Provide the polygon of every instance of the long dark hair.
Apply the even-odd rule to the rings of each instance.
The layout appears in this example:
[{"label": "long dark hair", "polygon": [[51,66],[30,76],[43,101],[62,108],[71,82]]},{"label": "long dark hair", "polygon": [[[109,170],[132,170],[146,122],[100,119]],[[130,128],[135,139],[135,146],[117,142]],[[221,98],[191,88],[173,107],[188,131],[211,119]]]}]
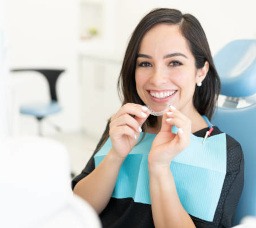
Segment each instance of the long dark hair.
[{"label": "long dark hair", "polygon": [[[198,112],[202,115],[206,115],[210,120],[213,114],[220,90],[220,80],[213,61],[206,35],[199,21],[191,14],[183,14],[177,9],[159,8],[153,10],[143,17],[133,32],[127,47],[123,62],[118,81],[118,89],[122,104],[133,103],[144,105],[138,94],[136,89],[135,76],[136,61],[141,42],[145,34],[154,26],[160,24],[179,25],[181,33],[185,38],[195,59],[196,68],[199,69],[203,67],[206,61],[209,63],[209,70],[205,78],[201,87],[196,87],[193,99],[193,103]],[[157,118],[153,116],[149,116],[143,126],[153,126],[157,123]],[[108,136],[108,125],[98,145],[96,151],[103,144]]]}]

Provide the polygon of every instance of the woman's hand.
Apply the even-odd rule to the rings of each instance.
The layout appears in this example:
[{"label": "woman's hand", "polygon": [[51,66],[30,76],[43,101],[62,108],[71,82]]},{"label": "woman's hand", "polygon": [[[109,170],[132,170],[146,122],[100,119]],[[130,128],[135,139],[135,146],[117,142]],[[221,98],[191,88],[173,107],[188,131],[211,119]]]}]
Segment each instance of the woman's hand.
[{"label": "woman's hand", "polygon": [[145,121],[148,117],[150,112],[147,107],[138,104],[128,103],[119,109],[119,111],[111,118],[109,134],[112,142],[112,151],[121,158],[124,159],[135,145],[141,131],[141,126]]},{"label": "woman's hand", "polygon": [[[149,161],[149,165],[154,166],[168,166],[169,168],[171,162],[174,157],[189,145],[190,141],[191,125],[191,121],[184,115],[173,107],[171,107],[169,111],[163,115],[162,121],[162,125],[160,131],[157,135],[152,144],[152,145],[148,160]],[[177,134],[172,134],[172,126],[177,126],[178,130]]]}]

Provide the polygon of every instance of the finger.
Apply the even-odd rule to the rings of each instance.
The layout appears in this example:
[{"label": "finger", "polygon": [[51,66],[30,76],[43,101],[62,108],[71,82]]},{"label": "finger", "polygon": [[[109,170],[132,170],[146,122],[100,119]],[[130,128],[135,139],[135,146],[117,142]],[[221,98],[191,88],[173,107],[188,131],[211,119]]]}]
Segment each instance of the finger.
[{"label": "finger", "polygon": [[111,129],[110,129],[109,133],[112,138],[114,138],[118,136],[120,137],[121,136],[127,136],[134,140],[136,140],[138,138],[138,134],[131,128],[125,125],[121,126],[117,126]]},{"label": "finger", "polygon": [[180,125],[184,125],[182,124],[189,126],[191,126],[191,122],[189,118],[181,112],[174,107],[172,105],[169,110],[166,114],[167,114],[167,120],[166,118],[167,122],[168,122],[168,121],[177,127],[178,128],[183,126]]},{"label": "finger", "polygon": [[137,120],[128,114],[123,114],[125,115],[120,116],[117,118],[113,119],[110,123],[110,128],[112,128],[116,126],[122,126],[126,125],[130,127],[135,131],[140,132],[142,131],[140,125]]},{"label": "finger", "polygon": [[173,130],[175,131],[176,129],[176,134],[179,128],[180,130],[180,128],[184,131],[188,132],[189,134],[191,131],[191,123],[189,119],[185,120],[185,121],[182,119],[178,117],[171,117],[166,119],[166,124],[169,124],[170,126],[174,126],[177,128]]},{"label": "finger", "polygon": [[169,115],[168,116],[166,112],[163,116],[162,121],[162,123],[160,131],[163,132],[171,132],[171,128],[173,125],[173,117]]},{"label": "finger", "polygon": [[176,132],[175,140],[177,140],[177,143],[184,146],[189,144],[190,139],[191,127],[191,121],[187,118],[182,118],[181,116],[177,116],[173,118],[167,118],[166,121],[168,123],[172,126],[175,126],[176,128]]},{"label": "finger", "polygon": [[[191,130],[191,123],[190,119],[185,116],[184,114],[177,110],[172,108],[170,112],[169,110],[166,114],[166,118],[164,123],[163,121],[163,131],[170,131],[174,134],[176,134],[175,139],[180,145],[185,145],[189,143]],[[171,129],[171,131],[169,127],[169,130],[168,128],[168,124]]]},{"label": "finger", "polygon": [[184,119],[179,116],[176,116],[171,113],[167,112],[169,113],[166,113],[166,122],[170,124],[171,125],[175,125],[177,128],[181,128],[179,127],[183,128],[188,126],[190,122],[190,120],[188,119]]},{"label": "finger", "polygon": [[[167,112],[163,115],[162,122],[161,130],[159,131],[165,131],[163,132],[170,131],[171,128],[173,128],[176,126],[173,123],[173,118],[177,117],[177,115],[179,116],[180,114],[178,110],[173,106],[170,106]],[[174,133],[176,132],[172,132],[172,131],[170,132]]]},{"label": "finger", "polygon": [[176,133],[170,130],[177,126],[174,125],[174,118],[178,118],[180,114],[179,114],[175,108],[171,108],[173,109],[169,109],[169,111],[164,114],[162,119],[162,123],[160,131],[165,132],[169,132]]},{"label": "finger", "polygon": [[149,109],[145,106],[144,106],[137,104],[132,103],[128,103],[121,107],[121,108],[112,118],[111,120],[115,119],[125,114],[129,114],[130,115],[138,122],[139,128],[140,130],[142,125],[143,124],[150,114],[150,113]]},{"label": "finger", "polygon": [[142,116],[136,116],[134,117],[138,123],[140,127],[141,127],[146,120],[150,114],[150,113],[149,109],[145,106],[141,106],[141,107],[143,114]]},{"label": "finger", "polygon": [[183,132],[185,131],[181,128],[178,128],[177,134],[175,138],[176,141],[177,139],[177,142],[179,145],[181,149],[182,149],[188,146],[190,142],[190,136],[189,132]]},{"label": "finger", "polygon": [[115,118],[117,118],[122,115],[126,113],[127,113],[135,117],[142,118],[147,118],[147,117],[149,114],[149,109],[148,111],[147,107],[137,104],[132,103],[128,103],[124,105],[119,109],[119,110],[114,117]]},{"label": "finger", "polygon": [[174,118],[177,117],[185,121],[188,119],[183,113],[178,110],[173,106],[170,106],[168,111],[167,114],[172,114],[168,116],[170,116]]}]

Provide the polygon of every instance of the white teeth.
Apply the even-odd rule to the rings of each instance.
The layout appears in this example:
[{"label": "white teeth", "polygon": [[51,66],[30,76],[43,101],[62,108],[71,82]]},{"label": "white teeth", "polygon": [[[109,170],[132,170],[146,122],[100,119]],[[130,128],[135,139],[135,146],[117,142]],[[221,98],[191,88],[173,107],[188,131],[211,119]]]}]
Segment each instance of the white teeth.
[{"label": "white teeth", "polygon": [[162,99],[170,96],[174,94],[176,91],[167,91],[165,92],[150,92],[150,95],[157,98],[161,98]]}]

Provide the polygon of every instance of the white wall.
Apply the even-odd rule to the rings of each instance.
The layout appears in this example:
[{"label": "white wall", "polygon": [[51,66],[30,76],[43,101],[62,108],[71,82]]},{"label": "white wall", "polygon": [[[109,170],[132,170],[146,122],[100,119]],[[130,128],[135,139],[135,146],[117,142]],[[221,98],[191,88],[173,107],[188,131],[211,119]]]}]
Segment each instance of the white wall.
[{"label": "white wall", "polygon": [[254,1],[248,0],[239,1],[227,0],[207,0],[209,1],[201,0],[192,1],[182,0],[131,0],[127,1],[121,0],[117,0],[118,8],[117,16],[118,20],[116,20],[117,24],[117,32],[121,42],[119,43],[120,47],[124,47],[127,42],[128,38],[139,20],[150,10],[154,8],[161,7],[177,8],[184,13],[190,13],[197,17],[201,23],[205,31],[213,53],[220,49],[223,45],[233,39],[242,38],[256,38],[256,29],[254,21],[256,21],[255,6]]},{"label": "white wall", "polygon": [[[58,91],[59,99],[64,111],[51,119],[62,127],[63,131],[74,131],[78,129],[80,125],[79,108],[80,103],[78,90],[77,63],[76,58],[77,54],[76,45],[78,34],[77,29],[78,25],[77,20],[78,11],[76,1],[66,0],[24,0],[20,1],[16,0],[7,0],[8,14],[7,13],[8,22],[9,43],[10,61],[10,67],[42,67],[65,68],[67,71],[59,78],[58,85]],[[40,90],[40,83],[36,84],[36,80],[32,82],[32,75],[29,79],[22,75],[15,74],[13,78],[19,82],[14,82],[14,88],[16,85],[16,98],[15,102],[19,105],[28,97],[32,95],[28,92],[32,89],[32,93]],[[19,116],[19,120],[20,128],[18,133],[34,133],[28,128],[36,128],[35,121],[29,118]],[[37,98],[44,99],[49,94],[34,94],[32,98]]]},{"label": "white wall", "polygon": [[10,106],[8,104],[8,100],[10,100],[10,94],[8,90],[8,84],[9,80],[8,73],[8,62],[7,53],[8,55],[7,46],[7,37],[6,26],[5,9],[5,2],[4,0],[0,0],[0,105],[1,109],[0,116],[0,138],[6,137],[10,135],[10,124],[11,126],[9,115],[10,110]]},{"label": "white wall", "polygon": [[[61,125],[65,131],[74,131],[80,129],[82,125],[81,105],[86,106],[80,96],[81,90],[81,78],[79,78],[79,71],[77,58],[78,56],[77,44],[79,40],[79,0],[8,0],[8,15],[10,43],[11,66],[20,67],[26,66],[51,67],[65,67],[68,71],[60,77],[59,86],[59,97],[64,109],[63,114],[56,116],[53,120]],[[253,23],[256,19],[254,1],[250,0],[237,1],[229,0],[217,0],[211,1],[199,0],[195,1],[179,0],[98,0],[97,1],[103,3],[105,12],[104,25],[105,26],[103,39],[96,42],[86,42],[91,52],[98,56],[104,55],[104,58],[121,59],[131,33],[136,25],[143,15],[153,8],[160,7],[166,7],[177,8],[184,12],[192,13],[199,19],[206,32],[213,54],[226,43],[233,39],[242,38],[256,38],[256,28]],[[29,86],[26,81],[22,86],[24,89],[22,93],[29,90]],[[28,119],[22,118],[23,123],[30,123]],[[81,77],[86,77],[86,73],[83,71]],[[95,115],[95,120],[90,121],[96,121],[98,115]],[[86,48],[82,52],[87,53]],[[21,103],[22,96],[19,97]],[[101,110],[95,110],[96,113]],[[31,126],[35,124],[31,122]],[[90,95],[95,98],[93,94]]]}]

